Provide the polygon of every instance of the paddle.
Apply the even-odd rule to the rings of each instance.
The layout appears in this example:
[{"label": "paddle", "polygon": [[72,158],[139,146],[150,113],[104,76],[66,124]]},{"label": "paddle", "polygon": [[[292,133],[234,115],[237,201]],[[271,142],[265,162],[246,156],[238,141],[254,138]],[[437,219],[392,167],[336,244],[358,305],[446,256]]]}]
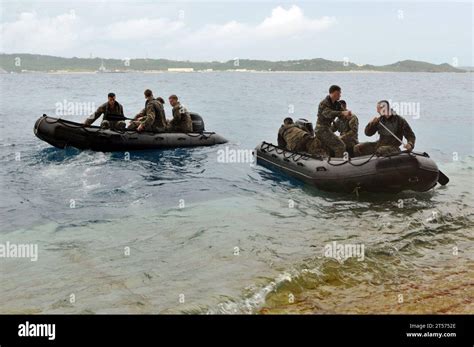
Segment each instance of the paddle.
[{"label": "paddle", "polygon": [[116,115],[109,115],[111,114],[107,115],[107,120],[114,121],[131,120],[136,120],[132,118],[128,118],[124,116]]},{"label": "paddle", "polygon": [[[438,168],[439,175],[438,179],[438,183],[439,183],[444,186],[445,185],[449,182],[449,178],[442,172]],[[403,141],[399,138],[390,130],[380,121],[379,120],[379,124],[396,139],[403,145],[404,145]]]}]

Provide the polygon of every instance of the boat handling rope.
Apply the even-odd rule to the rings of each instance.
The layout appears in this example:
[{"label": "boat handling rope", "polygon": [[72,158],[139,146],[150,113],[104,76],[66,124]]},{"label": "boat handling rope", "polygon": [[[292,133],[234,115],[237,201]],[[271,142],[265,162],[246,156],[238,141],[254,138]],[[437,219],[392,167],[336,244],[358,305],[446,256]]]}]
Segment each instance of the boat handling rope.
[{"label": "boat handling rope", "polygon": [[[292,159],[296,162],[301,159],[306,160],[313,159],[323,161],[323,157],[319,156],[317,157],[313,157],[304,153],[292,152],[267,142],[263,142],[260,148],[262,151],[270,153],[274,151],[278,154],[282,154],[285,159]],[[356,164],[351,161],[351,158],[340,163],[334,164],[336,163],[331,163],[331,157],[328,157],[326,161],[329,165],[334,166],[341,166],[347,164],[349,164],[356,167],[365,165],[375,156],[375,152],[365,161],[359,164]],[[286,155],[287,152],[290,155]]]},{"label": "boat handling rope", "polygon": [[340,166],[348,163],[351,165],[356,167],[365,165],[366,164],[372,160],[372,159],[375,155],[375,153],[371,155],[367,160],[360,164],[354,164],[351,160],[351,158],[348,159],[350,160],[346,160],[341,163],[337,164],[333,164],[330,162],[331,158],[332,157],[328,157],[327,163],[332,166]]},{"label": "boat handling rope", "polygon": [[[50,117],[43,113],[43,118],[47,124],[52,124],[59,123],[64,126],[73,129],[81,129],[88,133],[92,133],[87,129],[92,128],[98,128],[98,131],[103,130],[108,130],[120,134],[124,134],[139,133],[135,130],[122,129],[103,129],[99,127],[91,127],[84,124],[77,123],[66,120],[59,118],[55,119]],[[209,132],[208,134],[202,133],[197,133],[193,134],[189,133],[183,133],[183,134],[193,138],[200,137],[201,141],[202,139],[206,140],[212,137],[216,132]],[[167,132],[153,132],[153,134],[162,134]]]},{"label": "boat handling rope", "polygon": [[[267,153],[275,152],[281,155],[286,159],[291,159],[296,162],[300,160],[300,159],[307,160],[313,159],[322,161],[325,159],[320,156],[314,157],[305,153],[293,152],[270,143],[264,141],[259,148],[264,152],[269,152]],[[334,166],[341,166],[347,164],[357,167],[362,166],[366,164],[372,160],[377,153],[373,153],[368,159],[361,163],[357,164],[353,162],[354,158],[350,158],[339,163],[331,163],[331,157],[327,157],[327,160],[325,160],[329,165]],[[408,154],[414,156],[429,157],[428,153],[419,153],[412,151],[402,151],[384,156],[382,157],[387,158],[400,155],[401,154]]]},{"label": "boat handling rope", "polygon": [[[262,151],[270,153],[274,151],[278,154],[282,154],[285,159],[291,159],[297,162],[301,160],[315,159],[306,154],[303,153],[293,152],[283,149],[270,143],[264,142],[263,141],[260,148]],[[286,153],[290,153],[287,156]]]}]

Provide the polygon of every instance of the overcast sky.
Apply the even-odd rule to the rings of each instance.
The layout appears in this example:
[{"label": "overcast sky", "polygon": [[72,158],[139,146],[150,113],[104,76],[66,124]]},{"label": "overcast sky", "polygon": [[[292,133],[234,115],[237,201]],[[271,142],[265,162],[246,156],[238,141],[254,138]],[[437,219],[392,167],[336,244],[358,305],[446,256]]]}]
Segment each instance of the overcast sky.
[{"label": "overcast sky", "polygon": [[333,60],[347,59],[354,63],[385,64],[408,59],[473,66],[473,2],[355,2],[286,2],[265,1],[261,2],[200,1],[182,2],[146,1],[43,1],[1,0],[0,28],[1,32],[0,51],[4,53],[36,53],[68,57],[141,58],[161,58],[202,61],[241,58],[280,60],[322,57]]}]

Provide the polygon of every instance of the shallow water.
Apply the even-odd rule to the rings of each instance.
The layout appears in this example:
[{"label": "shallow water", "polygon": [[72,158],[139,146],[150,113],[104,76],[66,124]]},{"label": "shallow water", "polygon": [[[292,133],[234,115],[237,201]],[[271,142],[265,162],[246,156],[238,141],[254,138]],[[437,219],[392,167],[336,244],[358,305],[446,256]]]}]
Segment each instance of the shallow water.
[{"label": "shallow water", "polygon": [[[470,74],[278,73],[165,73],[155,74],[50,75],[44,74],[1,75],[0,125],[2,170],[0,243],[35,243],[39,249],[38,260],[1,258],[0,313],[234,313],[274,313],[473,312],[473,166],[473,86]],[[207,128],[228,137],[230,149],[252,149],[262,140],[274,141],[280,122],[293,106],[296,114],[314,120],[317,104],[331,83],[343,86],[343,97],[363,125],[374,115],[374,103],[380,99],[420,103],[420,117],[407,117],[417,136],[417,150],[428,152],[452,182],[427,193],[406,192],[395,195],[353,195],[322,192],[264,168],[244,163],[218,163],[217,155],[224,146],[131,153],[130,160],[125,160],[125,154],[55,149],[33,136],[33,123],[43,112],[55,116],[56,103],[64,101],[101,103],[112,87],[130,117],[143,106],[142,91],[149,87],[159,95],[178,94],[189,109],[204,116]],[[324,246],[332,243],[364,245],[364,258],[333,259],[324,256]],[[66,115],[67,119],[80,120],[86,117]]]}]

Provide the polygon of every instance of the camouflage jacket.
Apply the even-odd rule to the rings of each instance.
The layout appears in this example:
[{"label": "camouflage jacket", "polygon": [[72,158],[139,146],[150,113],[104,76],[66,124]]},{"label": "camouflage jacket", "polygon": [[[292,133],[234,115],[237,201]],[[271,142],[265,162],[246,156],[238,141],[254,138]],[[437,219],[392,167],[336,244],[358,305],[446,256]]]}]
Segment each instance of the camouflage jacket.
[{"label": "camouflage jacket", "polygon": [[279,130],[278,137],[278,146],[293,151],[299,146],[302,140],[306,137],[311,138],[310,134],[306,131],[301,129],[292,123],[291,125],[282,125]]},{"label": "camouflage jacket", "polygon": [[178,102],[172,109],[172,114],[173,118],[170,123],[171,127],[177,130],[183,131],[184,132],[192,132],[192,120],[190,115],[188,111],[185,106]]},{"label": "camouflage jacket", "polygon": [[163,105],[157,100],[149,97],[145,103],[145,108],[136,116],[141,117],[140,122],[144,127],[148,129],[153,128],[166,128],[166,119]]},{"label": "camouflage jacket", "polygon": [[[381,122],[393,133],[402,141],[404,136],[414,149],[416,139],[415,135],[407,121],[402,117],[396,114],[392,114],[388,119],[384,117],[380,117],[379,122]],[[400,142],[396,139],[381,125],[370,122],[365,129],[365,134],[368,136],[373,136],[377,131],[380,137],[378,143],[378,147],[383,146],[394,146],[398,148],[400,146]]]},{"label": "camouflage jacket", "polygon": [[357,116],[353,114],[351,118],[347,119],[342,117],[337,119],[332,123],[331,130],[334,132],[339,131],[341,140],[348,143],[354,144],[354,145],[358,143],[358,128],[359,124]]},{"label": "camouflage jacket", "polygon": [[316,125],[316,129],[322,127],[331,127],[331,123],[337,118],[341,116],[342,108],[339,102],[337,101],[333,103],[329,95],[320,102],[318,109],[317,120]]},{"label": "camouflage jacket", "polygon": [[122,105],[115,101],[114,106],[110,107],[109,103],[107,102],[103,104],[97,108],[96,112],[91,115],[86,119],[86,123],[89,125],[93,124],[95,120],[97,120],[102,114],[104,115],[103,119],[106,120],[108,115],[117,116],[124,116],[123,109]]}]

